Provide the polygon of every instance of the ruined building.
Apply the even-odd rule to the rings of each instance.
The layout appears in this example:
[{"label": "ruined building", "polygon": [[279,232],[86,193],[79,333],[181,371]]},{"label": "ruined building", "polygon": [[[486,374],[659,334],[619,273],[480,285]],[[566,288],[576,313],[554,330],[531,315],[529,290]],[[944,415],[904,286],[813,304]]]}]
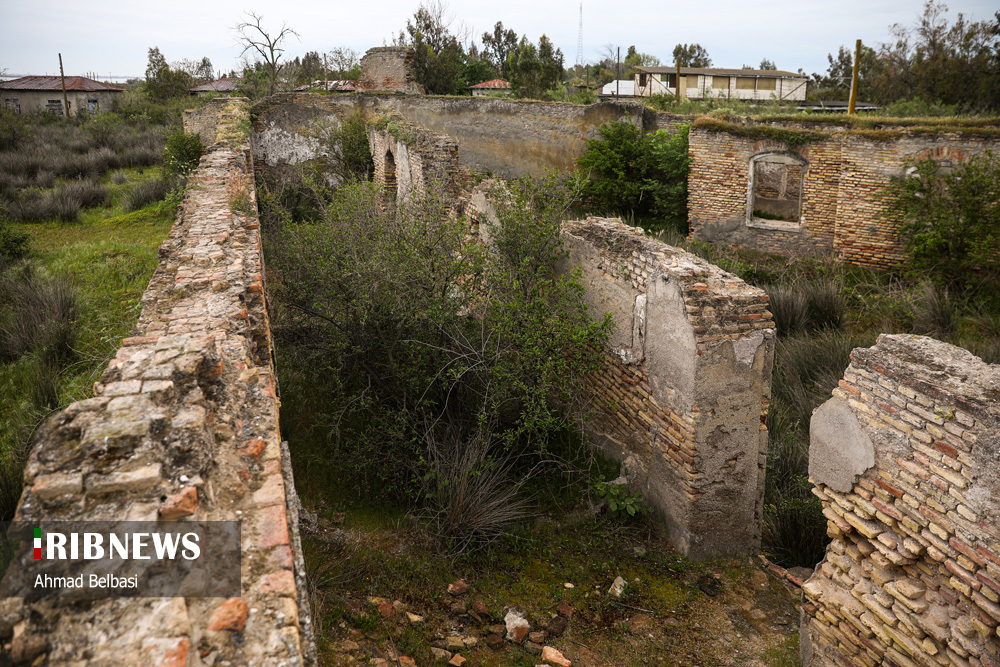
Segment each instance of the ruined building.
[{"label": "ruined building", "polygon": [[[253,211],[233,211],[230,193],[241,192],[254,202],[254,168],[280,175],[326,151],[316,132],[356,113],[375,121],[368,132],[378,181],[402,197],[418,195],[431,179],[458,193],[462,169],[489,170],[502,177],[569,169],[602,123],[616,119],[650,131],[690,120],[650,111],[639,105],[607,102],[589,106],[371,93],[333,97],[285,93],[254,107],[250,137],[239,133],[249,109],[242,100],[219,100],[184,120],[212,146],[196,171],[147,292],[136,335],[126,340],[95,389],[95,397],[69,406],[41,427],[32,449],[17,519],[229,520],[241,524],[241,590],[230,597],[121,598],[92,601],[3,599],[0,603],[0,660],[37,665],[201,665],[218,659],[248,665],[314,665],[304,568],[298,543],[298,506],[286,447],[282,447],[258,224]],[[997,417],[998,370],[957,348],[919,337],[884,335],[873,349],[856,351],[835,396],[813,416],[811,472],[834,538],[826,557],[804,588],[802,643],[807,665],[1000,666],[1000,556]],[[590,427],[596,443],[628,464],[632,482],[661,511],[674,544],[694,558],[755,553],[759,547],[774,335],[766,294],[700,258],[659,243],[616,220],[592,218],[564,223],[568,267],[580,266],[590,307],[615,319],[616,331],[590,387],[597,413]],[[877,137],[854,130],[791,128],[784,134],[698,121],[691,131],[691,217],[694,236],[772,250],[824,253],[878,266],[897,261],[892,221],[874,194],[910,155],[956,160],[994,145],[995,131],[906,131]],[[404,50],[370,51],[365,71],[384,71],[366,86],[413,92]],[[468,204],[480,215],[489,215],[489,192],[479,190]]]}]

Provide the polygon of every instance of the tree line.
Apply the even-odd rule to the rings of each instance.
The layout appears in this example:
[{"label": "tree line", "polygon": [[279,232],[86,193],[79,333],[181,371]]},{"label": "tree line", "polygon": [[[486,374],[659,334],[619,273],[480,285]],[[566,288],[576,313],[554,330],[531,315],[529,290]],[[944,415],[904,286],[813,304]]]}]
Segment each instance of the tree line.
[{"label": "tree line", "polygon": [[[392,40],[393,44],[409,46],[415,50],[414,65],[416,79],[429,94],[460,95],[469,93],[469,86],[496,78],[507,80],[518,94],[529,98],[586,102],[594,101],[594,89],[617,78],[630,79],[639,67],[659,66],[710,67],[714,64],[708,50],[699,43],[675,44],[669,64],[631,44],[626,49],[610,44],[604,47],[599,62],[566,67],[563,53],[544,33],[535,41],[498,21],[491,30],[474,39],[466,27],[449,15],[445,0],[425,0]],[[890,41],[862,47],[859,70],[861,99],[884,105],[911,99],[923,105],[950,105],[952,111],[995,111],[1000,108],[1000,11],[992,20],[970,21],[960,13],[949,23],[946,4],[928,0],[914,25],[896,24],[890,27]],[[359,53],[347,48],[335,48],[324,54],[314,51],[290,59],[284,56],[285,41],[299,34],[285,24],[278,32],[264,28],[261,16],[250,11],[234,29],[242,49],[240,68],[228,73],[243,79],[241,92],[254,98],[319,80],[356,79],[360,73]],[[169,65],[157,47],[150,48],[145,86],[153,97],[163,98],[186,94],[188,87],[213,78],[212,64],[207,57],[197,61],[182,60]],[[829,69],[811,76],[809,99],[846,100],[850,89],[854,49],[841,45],[836,55],[828,53]],[[744,69],[778,69],[774,61],[764,56],[758,65],[742,65]]]}]

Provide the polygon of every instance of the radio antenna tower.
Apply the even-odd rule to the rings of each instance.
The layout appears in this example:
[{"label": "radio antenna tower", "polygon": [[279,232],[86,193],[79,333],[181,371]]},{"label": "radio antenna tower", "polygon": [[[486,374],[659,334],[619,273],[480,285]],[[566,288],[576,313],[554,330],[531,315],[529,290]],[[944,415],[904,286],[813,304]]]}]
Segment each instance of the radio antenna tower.
[{"label": "radio antenna tower", "polygon": [[580,66],[584,65],[583,60],[583,6],[581,1],[580,8],[580,13],[578,39],[576,65]]}]

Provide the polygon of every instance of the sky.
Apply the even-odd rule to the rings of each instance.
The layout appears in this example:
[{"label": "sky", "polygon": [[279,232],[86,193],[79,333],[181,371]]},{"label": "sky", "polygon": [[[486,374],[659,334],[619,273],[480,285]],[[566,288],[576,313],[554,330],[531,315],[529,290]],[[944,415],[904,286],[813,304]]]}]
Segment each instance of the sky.
[{"label": "sky", "polygon": [[[253,5],[246,0],[173,0],[153,2],[114,0],[0,0],[0,72],[9,75],[59,74],[58,53],[62,53],[66,75],[94,73],[100,78],[144,75],[149,47],[158,46],[168,62],[208,57],[217,71],[236,68],[240,53],[233,29],[244,11],[257,11],[269,31],[278,32],[284,22],[300,34],[285,45],[288,57],[345,46],[363,54],[369,47],[390,44],[419,6],[421,0],[378,0],[372,3],[337,0],[287,0]],[[629,44],[670,64],[675,43],[698,43],[707,49],[716,67],[757,66],[763,57],[772,60],[780,70],[826,72],[828,54],[859,39],[871,47],[888,40],[890,24],[913,25],[922,11],[923,2],[898,0],[719,0],[684,3],[676,7],[662,1],[634,0],[626,4],[583,2],[583,60],[597,62],[606,45],[621,46],[623,58]],[[476,41],[498,21],[535,42],[545,33],[564,54],[567,67],[577,61],[580,0],[508,0],[502,4],[473,0],[448,0],[454,28],[462,24]],[[968,20],[993,20],[997,0],[949,0],[949,24],[962,12]]]}]

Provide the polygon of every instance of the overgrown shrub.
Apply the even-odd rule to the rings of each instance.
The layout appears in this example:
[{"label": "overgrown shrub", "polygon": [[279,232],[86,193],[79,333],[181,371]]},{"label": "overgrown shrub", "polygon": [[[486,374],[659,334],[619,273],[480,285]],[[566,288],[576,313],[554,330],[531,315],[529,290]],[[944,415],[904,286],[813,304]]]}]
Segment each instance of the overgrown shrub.
[{"label": "overgrown shrub", "polygon": [[199,134],[180,131],[168,136],[164,153],[163,163],[165,172],[171,175],[185,176],[196,168],[205,150]]},{"label": "overgrown shrub", "polygon": [[343,120],[339,126],[329,132],[326,138],[328,151],[332,157],[328,169],[343,182],[354,180],[369,180],[374,172],[374,165],[368,141],[367,130],[368,126],[366,121],[358,112]]},{"label": "overgrown shrub", "polygon": [[914,163],[909,174],[891,179],[885,199],[903,215],[900,231],[906,249],[908,268],[915,276],[928,278],[938,284],[960,290],[994,284],[1000,275],[1000,197],[996,188],[1000,180],[1000,157],[989,152],[969,159],[947,173],[938,162],[928,159]]},{"label": "overgrown shrub", "polygon": [[595,368],[610,324],[589,320],[577,277],[557,275],[551,264],[562,253],[557,225],[565,211],[566,197],[555,180],[543,184],[525,179],[497,193],[499,222],[490,226],[491,251],[467,237],[467,223],[449,216],[449,203],[431,195],[398,204],[380,199],[378,189],[368,182],[350,182],[330,194],[330,202],[316,221],[294,223],[289,212],[274,205],[281,198],[273,194],[262,198],[269,266],[276,268],[275,330],[286,350],[295,350],[296,365],[310,368],[310,376],[282,382],[285,391],[306,394],[290,414],[289,437],[325,442],[307,467],[346,465],[360,495],[407,504],[420,496],[454,549],[472,535],[488,537],[506,523],[507,486],[529,477],[554,436],[571,423],[563,407],[579,403],[580,376]]},{"label": "overgrown shrub", "polygon": [[674,227],[687,234],[687,178],[689,169],[688,144],[688,125],[680,125],[672,133],[662,130],[647,135],[629,122],[609,122],[598,128],[601,138],[589,140],[587,149],[577,163],[589,171],[591,176],[587,194],[595,198],[600,205],[619,213],[640,215],[651,214],[662,220],[665,226]]}]

